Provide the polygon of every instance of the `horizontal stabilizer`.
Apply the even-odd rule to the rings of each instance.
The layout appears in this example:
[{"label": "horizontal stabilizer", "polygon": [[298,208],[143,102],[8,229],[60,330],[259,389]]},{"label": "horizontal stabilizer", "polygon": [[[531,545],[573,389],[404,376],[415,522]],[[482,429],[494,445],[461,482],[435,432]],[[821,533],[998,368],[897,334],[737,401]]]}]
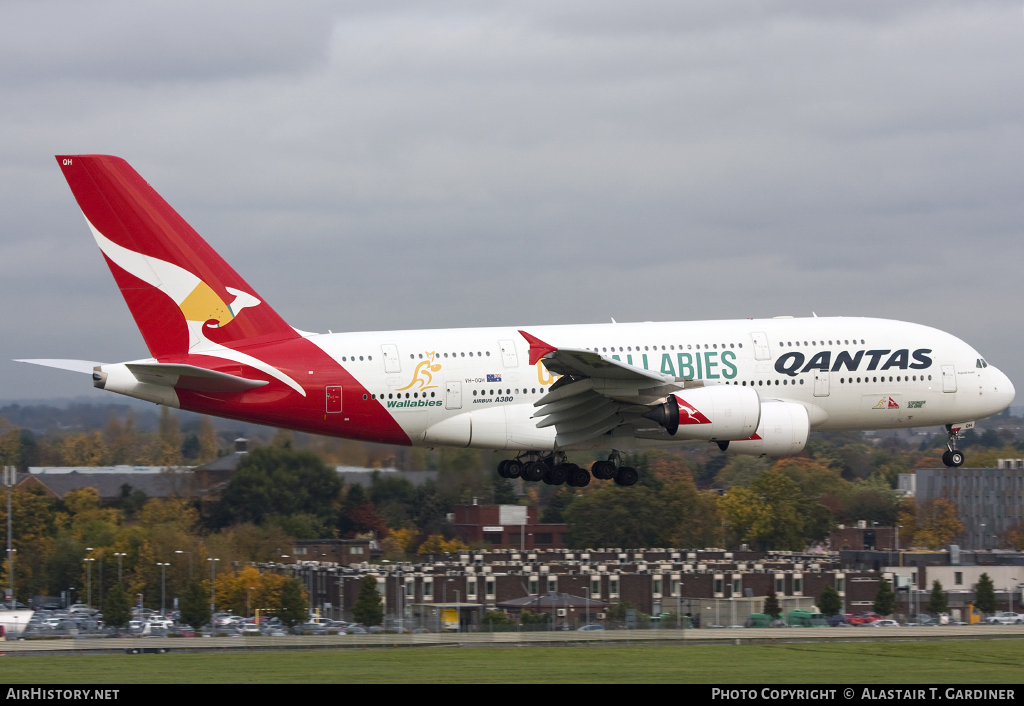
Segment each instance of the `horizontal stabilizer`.
[{"label": "horizontal stabilizer", "polygon": [[249,390],[267,385],[269,381],[253,380],[230,374],[185,364],[163,363],[126,363],[125,366],[139,382],[200,391],[219,391],[224,392]]},{"label": "horizontal stabilizer", "polygon": [[20,362],[61,369],[88,374],[92,374],[95,367],[103,365],[103,363],[90,361],[67,359],[17,359],[13,362]]}]

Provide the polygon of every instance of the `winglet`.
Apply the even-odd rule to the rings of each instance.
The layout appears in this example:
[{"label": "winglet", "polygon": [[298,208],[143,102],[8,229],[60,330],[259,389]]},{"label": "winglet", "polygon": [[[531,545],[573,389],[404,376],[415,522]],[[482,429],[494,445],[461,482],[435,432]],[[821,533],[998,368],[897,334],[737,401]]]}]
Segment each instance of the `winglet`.
[{"label": "winglet", "polygon": [[557,351],[557,348],[546,343],[524,331],[520,330],[519,332],[527,341],[530,345],[529,352],[529,365],[534,365],[547,354]]}]

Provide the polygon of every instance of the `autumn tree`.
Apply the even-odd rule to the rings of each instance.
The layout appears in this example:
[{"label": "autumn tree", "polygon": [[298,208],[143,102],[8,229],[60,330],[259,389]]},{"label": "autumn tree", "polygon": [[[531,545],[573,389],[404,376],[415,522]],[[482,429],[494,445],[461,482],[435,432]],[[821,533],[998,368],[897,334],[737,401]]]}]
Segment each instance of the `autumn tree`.
[{"label": "autumn tree", "polygon": [[198,455],[196,460],[200,464],[209,463],[217,458],[218,447],[215,429],[213,424],[209,417],[203,415],[200,420],[199,443]]},{"label": "autumn tree", "polygon": [[895,611],[896,598],[889,581],[883,578],[881,581],[873,603],[874,611],[883,616],[891,615]]},{"label": "autumn tree", "polygon": [[801,550],[808,544],[805,532],[810,516],[807,505],[797,484],[782,472],[774,469],[763,473],[750,483],[749,487],[736,486],[725,493],[718,502],[718,507],[728,527],[728,538],[733,543],[746,542],[771,550]]},{"label": "autumn tree", "polygon": [[964,526],[957,517],[958,510],[955,504],[944,498],[938,498],[917,509],[916,528],[914,534],[914,545],[932,549],[936,549],[953,541],[958,535],[964,531]]},{"label": "autumn tree", "polygon": [[229,609],[237,615],[250,614],[257,608],[263,611],[277,611],[280,607],[282,590],[287,578],[278,574],[259,571],[255,566],[246,566],[239,571],[227,573],[217,577],[216,588],[216,604]]},{"label": "autumn tree", "polygon": [[159,428],[159,449],[157,461],[157,465],[166,466],[180,466],[183,461],[181,453],[182,438],[179,429],[177,417],[167,406],[161,406],[161,412]]},{"label": "autumn tree", "polygon": [[357,622],[367,626],[379,625],[383,619],[383,608],[381,596],[378,590],[376,577],[367,574],[360,580],[358,597],[352,609],[353,616]]},{"label": "autumn tree", "polygon": [[0,417],[0,466],[13,465],[19,465],[21,458],[21,430],[16,426],[10,423],[2,417]]},{"label": "autumn tree", "polygon": [[931,614],[936,615],[943,614],[948,612],[948,604],[946,595],[939,580],[934,580],[929,600],[926,606],[926,611]]},{"label": "autumn tree", "polygon": [[982,573],[978,581],[975,586],[975,600],[974,605],[976,609],[986,614],[991,614],[996,612],[997,606],[993,581],[986,573]]},{"label": "autumn tree", "polygon": [[822,591],[816,602],[817,606],[824,615],[829,616],[833,616],[839,614],[842,609],[842,599],[836,589],[827,584]]}]

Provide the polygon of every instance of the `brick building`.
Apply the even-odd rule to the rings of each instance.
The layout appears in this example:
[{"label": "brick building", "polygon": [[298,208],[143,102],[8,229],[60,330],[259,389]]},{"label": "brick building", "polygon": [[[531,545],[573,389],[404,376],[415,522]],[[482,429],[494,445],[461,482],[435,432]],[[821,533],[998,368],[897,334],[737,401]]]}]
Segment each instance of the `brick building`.
[{"label": "brick building", "polygon": [[[850,570],[842,567],[837,554],[809,554],[707,551],[686,552],[669,549],[629,550],[601,549],[576,552],[564,550],[528,551],[499,549],[446,555],[433,564],[406,563],[351,566],[312,562],[261,566],[262,570],[293,575],[303,580],[309,592],[311,605],[329,617],[348,620],[359,591],[359,581],[367,574],[375,575],[388,618],[412,618],[414,605],[420,618],[430,614],[429,606],[457,602],[481,606],[470,616],[463,616],[469,630],[485,611],[547,595],[556,595],[569,602],[592,600],[609,606],[627,601],[647,615],[658,615],[699,599],[719,601],[724,605],[777,592],[782,597],[815,599],[827,585],[837,589],[849,613],[870,610],[884,572],[872,570]],[[723,609],[725,616],[736,612]],[[580,618],[583,611],[573,611]]]},{"label": "brick building", "polygon": [[538,522],[539,510],[538,506],[502,505],[483,505],[475,504],[455,506],[453,530],[468,544],[489,544],[494,547],[515,548],[529,550],[540,548],[566,548],[567,526],[563,523],[542,523]]},{"label": "brick building", "polygon": [[830,534],[830,547],[836,551],[851,550],[858,551],[879,549],[880,550],[891,550],[898,549],[896,542],[897,533],[895,527],[868,527],[865,525],[855,527],[841,527]]}]

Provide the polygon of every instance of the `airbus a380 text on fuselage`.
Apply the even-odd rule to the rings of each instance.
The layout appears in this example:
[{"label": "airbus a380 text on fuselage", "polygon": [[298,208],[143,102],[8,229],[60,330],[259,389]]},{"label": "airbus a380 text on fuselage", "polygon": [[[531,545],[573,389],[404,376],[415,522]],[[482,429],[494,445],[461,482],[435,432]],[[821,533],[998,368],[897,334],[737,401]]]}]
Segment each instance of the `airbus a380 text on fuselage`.
[{"label": "airbus a380 text on fuselage", "polygon": [[957,434],[975,420],[1004,410],[1015,397],[1011,381],[963,340],[933,328],[892,320],[815,317],[657,323],[652,322],[314,334],[289,327],[123,159],[98,154],[56,157],[153,357],[125,363],[55,360],[26,361],[90,373],[96,387],[176,408],[320,434],[400,445],[469,447],[516,451],[516,458],[499,463],[500,475],[580,486],[590,482],[590,472],[566,461],[566,451],[608,450],[608,459],[593,464],[593,476],[630,486],[637,473],[619,462],[619,452],[695,441],[712,442],[731,452],[779,456],[800,453],[811,430],[858,430],[945,425],[950,438],[943,462],[956,467],[965,460],[956,447]]}]

